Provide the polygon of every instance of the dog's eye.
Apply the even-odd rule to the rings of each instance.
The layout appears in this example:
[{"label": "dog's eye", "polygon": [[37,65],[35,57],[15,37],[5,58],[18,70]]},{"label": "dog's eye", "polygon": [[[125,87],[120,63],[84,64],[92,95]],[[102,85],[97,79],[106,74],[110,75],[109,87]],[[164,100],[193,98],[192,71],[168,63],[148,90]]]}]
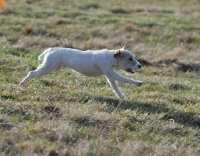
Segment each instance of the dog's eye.
[{"label": "dog's eye", "polygon": [[130,58],[128,59],[132,61],[133,60],[131,56]]}]

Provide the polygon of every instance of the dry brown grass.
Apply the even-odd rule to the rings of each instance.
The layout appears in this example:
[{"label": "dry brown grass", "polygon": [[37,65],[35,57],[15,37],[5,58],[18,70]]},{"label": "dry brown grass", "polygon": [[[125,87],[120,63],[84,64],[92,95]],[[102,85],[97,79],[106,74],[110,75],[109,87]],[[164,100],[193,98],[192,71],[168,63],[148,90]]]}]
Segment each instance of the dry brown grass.
[{"label": "dry brown grass", "polygon": [[182,48],[174,48],[173,50],[169,51],[158,51],[154,53],[150,56],[152,58],[149,58],[153,61],[151,62],[155,64],[157,63],[160,64],[158,63],[165,64],[170,64],[178,62],[178,61],[183,59],[186,55],[186,51]]},{"label": "dry brown grass", "polygon": [[31,24],[29,23],[27,23],[22,29],[23,34],[28,35],[29,35],[33,33],[33,29]]}]

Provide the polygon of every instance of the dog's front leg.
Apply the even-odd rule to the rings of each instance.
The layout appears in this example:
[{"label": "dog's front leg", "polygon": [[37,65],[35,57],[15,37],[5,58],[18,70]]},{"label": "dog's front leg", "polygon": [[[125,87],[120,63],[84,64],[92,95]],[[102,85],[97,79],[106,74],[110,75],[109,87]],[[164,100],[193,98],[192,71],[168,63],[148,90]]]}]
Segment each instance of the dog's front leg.
[{"label": "dog's front leg", "polygon": [[118,81],[132,84],[139,85],[143,84],[143,82],[141,81],[139,81],[128,78],[122,76],[113,71],[112,72],[106,73],[106,77],[109,79],[110,79]]},{"label": "dog's front leg", "polygon": [[123,95],[118,87],[118,86],[117,82],[113,80],[108,78],[109,77],[106,77],[108,82],[112,88],[113,90],[119,98],[124,99],[124,95]]}]

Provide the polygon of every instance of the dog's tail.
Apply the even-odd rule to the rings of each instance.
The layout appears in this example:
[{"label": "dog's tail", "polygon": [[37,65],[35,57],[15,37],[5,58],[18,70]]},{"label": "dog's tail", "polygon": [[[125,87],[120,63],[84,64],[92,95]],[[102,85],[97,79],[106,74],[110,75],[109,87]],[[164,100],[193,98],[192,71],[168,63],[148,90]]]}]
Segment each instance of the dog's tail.
[{"label": "dog's tail", "polygon": [[48,49],[47,49],[42,53],[38,56],[38,60],[43,60],[44,56],[50,52],[51,48],[50,48]]}]

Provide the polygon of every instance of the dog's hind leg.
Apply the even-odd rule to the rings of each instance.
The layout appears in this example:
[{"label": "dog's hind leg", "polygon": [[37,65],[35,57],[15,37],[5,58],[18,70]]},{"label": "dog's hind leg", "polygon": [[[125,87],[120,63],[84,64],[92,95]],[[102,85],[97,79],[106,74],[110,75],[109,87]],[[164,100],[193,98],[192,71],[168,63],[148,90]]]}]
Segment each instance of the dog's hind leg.
[{"label": "dog's hind leg", "polygon": [[39,65],[37,69],[33,71],[30,71],[26,77],[18,84],[21,85],[22,85],[28,82],[29,79],[37,77],[48,74],[49,73],[58,68],[55,62],[50,62],[46,60],[45,59],[43,63]]},{"label": "dog's hind leg", "polygon": [[117,96],[122,99],[126,98],[123,96],[125,95],[123,95],[118,87],[118,85],[116,81],[108,78],[106,77],[108,82]]}]

